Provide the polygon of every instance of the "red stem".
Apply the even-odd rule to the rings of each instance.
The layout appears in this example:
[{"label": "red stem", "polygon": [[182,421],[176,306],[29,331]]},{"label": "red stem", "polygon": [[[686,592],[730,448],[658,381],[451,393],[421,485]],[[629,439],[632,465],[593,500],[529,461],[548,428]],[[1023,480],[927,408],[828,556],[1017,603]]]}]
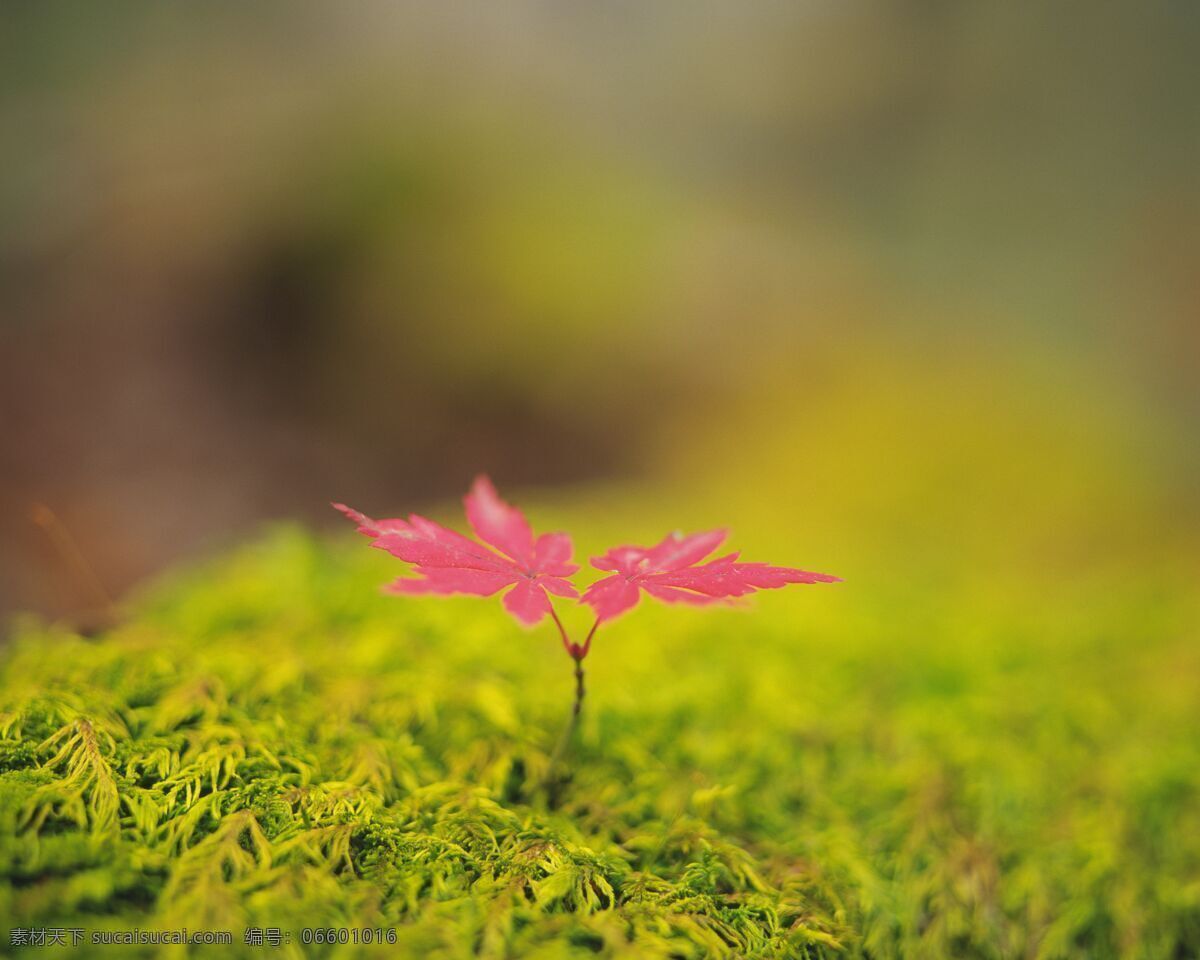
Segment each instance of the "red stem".
[{"label": "red stem", "polygon": [[556,771],[570,745],[579,722],[585,695],[585,678],[582,662],[589,651],[591,642],[600,622],[599,616],[589,631],[582,645],[575,644],[570,640],[562,623],[552,605],[551,615],[559,631],[565,648],[574,662],[575,693],[570,720],[559,741],[550,759],[548,768],[546,784],[550,786],[553,795]]},{"label": "red stem", "polygon": [[586,657],[589,651],[592,640],[601,621],[598,615],[589,631],[582,646],[571,641],[557,613],[551,604],[550,612],[559,632],[565,650],[574,660],[580,661]]},{"label": "red stem", "polygon": [[561,621],[552,605],[550,613],[559,631],[565,650],[572,658],[576,658],[578,648],[571,642]]},{"label": "red stem", "polygon": [[589,631],[581,648],[579,648],[579,654],[578,659],[582,660],[588,654],[593,637],[601,621],[598,615],[597,618]]}]

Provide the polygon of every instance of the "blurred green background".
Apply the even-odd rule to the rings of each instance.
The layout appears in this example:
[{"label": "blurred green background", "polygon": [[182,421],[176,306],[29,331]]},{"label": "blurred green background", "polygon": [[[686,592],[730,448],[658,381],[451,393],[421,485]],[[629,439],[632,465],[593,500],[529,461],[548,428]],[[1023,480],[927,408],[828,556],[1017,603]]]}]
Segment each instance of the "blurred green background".
[{"label": "blurred green background", "polygon": [[[708,955],[707,922],[737,920],[731,955],[784,955],[809,935],[857,956],[1187,957],[1200,941],[1200,496],[1200,230],[1200,11],[1188,4],[815,3],[419,4],[2,5],[0,21],[0,616],[30,610],[0,665],[4,720],[0,912],[30,923],[80,916],[120,926],[192,916],[405,923],[412,956],[460,956],[491,912],[490,849],[440,893],[381,895],[425,862],[373,853],[378,836],[475,829],[460,793],[486,804],[504,844],[553,843],[584,874],[604,868],[618,899],[596,913],[520,896],[501,955],[590,956],[599,936],[617,956],[629,937],[651,956]],[[398,565],[364,546],[326,504],[336,498],[382,517],[418,508],[460,525],[453,501],[482,470],[543,529],[570,528],[582,560],[617,542],[652,543],[670,530],[729,525],[746,557],[839,574],[846,583],[761,598],[755,614],[640,608],[596,641],[575,783],[557,809],[529,786],[546,763],[569,695],[569,666],[548,626],[523,637],[495,603],[403,601],[374,592]],[[267,803],[264,863],[180,900],[191,854],[214,846],[197,810],[220,799],[229,820]],[[338,820],[354,856],[315,858],[293,892],[289,847],[313,814],[304,798],[348,781],[363,804]],[[116,783],[106,817],[84,808],[104,792],[56,773],[55,744],[90,716],[113,740],[91,760]],[[18,830],[27,807],[69,793],[78,823]],[[712,853],[752,873],[696,879]],[[91,628],[113,618],[122,624],[92,641],[43,621]],[[176,753],[153,778],[143,760],[166,744]],[[122,606],[131,589],[171,567],[179,571]],[[639,928],[646,882],[665,897]],[[680,914],[674,896],[685,887],[708,905]],[[550,884],[558,861],[512,882]],[[166,787],[212,779],[184,802]],[[299,522],[260,539],[264,521]]]},{"label": "blurred green background", "polygon": [[237,541],[264,518],[299,517],[332,526],[331,497],[383,514],[456,497],[482,468],[510,493],[593,496],[583,487],[648,491],[663,504],[647,538],[675,525],[729,523],[744,534],[794,535],[797,548],[774,558],[895,584],[897,601],[950,579],[998,577],[1025,600],[1092,572],[1114,579],[1196,553],[1200,360],[1195,8],[1174,2],[1076,7],[880,2],[853,4],[503,4],[208,5],[204,12],[167,6],[6,4],[0,14],[0,405],[0,606],[87,619],[99,600],[83,574],[30,518],[34,503],[49,506],[112,594],[171,562]]}]

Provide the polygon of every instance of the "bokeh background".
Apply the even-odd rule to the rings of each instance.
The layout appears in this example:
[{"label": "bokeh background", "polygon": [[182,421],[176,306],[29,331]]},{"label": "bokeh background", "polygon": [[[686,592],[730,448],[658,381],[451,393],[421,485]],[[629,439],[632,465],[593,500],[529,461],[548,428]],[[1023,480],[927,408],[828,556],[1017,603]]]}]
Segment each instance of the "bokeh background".
[{"label": "bokeh background", "polygon": [[870,587],[875,623],[920,631],[930,600],[951,590],[973,613],[1037,611],[1044,598],[1138,590],[1149,626],[1164,597],[1195,588],[1200,522],[1200,164],[1196,107],[1200,14],[1189,4],[1028,5],[821,1],[790,4],[405,4],[165,6],[4,4],[0,18],[0,613],[29,610],[86,623],[155,571],[249,537],[263,520],[286,517],[334,528],[331,497],[377,512],[438,508],[483,469],[520,502],[569,503],[600,516],[638,499],[630,537],[655,538],[675,525],[733,524],[744,547],[770,542],[774,561],[834,571]]}]

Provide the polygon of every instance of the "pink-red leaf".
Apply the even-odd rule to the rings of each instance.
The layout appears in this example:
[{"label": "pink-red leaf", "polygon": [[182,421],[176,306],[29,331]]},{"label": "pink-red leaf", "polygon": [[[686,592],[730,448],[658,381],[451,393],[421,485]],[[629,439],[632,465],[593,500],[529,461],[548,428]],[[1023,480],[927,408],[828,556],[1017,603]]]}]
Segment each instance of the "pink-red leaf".
[{"label": "pink-red leaf", "polygon": [[601,621],[612,619],[636,605],[641,590],[662,601],[704,604],[723,600],[730,601],[762,589],[778,588],[794,583],[836,582],[838,577],[761,563],[740,563],[734,553],[700,564],[725,538],[726,530],[715,530],[686,536],[675,532],[652,548],[629,546],[616,547],[592,561],[596,568],[615,573],[590,586],[581,599],[593,608]]},{"label": "pink-red leaf", "polygon": [[503,597],[503,605],[513,616],[526,625],[534,625],[551,611],[551,603],[544,588],[530,580],[522,580]]},{"label": "pink-red leaf", "polygon": [[378,547],[415,566],[416,577],[400,577],[386,588],[398,594],[465,594],[488,596],[512,585],[504,600],[504,607],[525,625],[535,624],[552,610],[547,592],[566,597],[578,597],[576,589],[564,578],[579,570],[571,561],[572,546],[569,537],[560,533],[543,534],[535,541],[528,523],[520,511],[501,500],[488,478],[480,476],[464,501],[471,527],[490,547],[416,514],[404,519],[375,520],[343,504],[332,504]]},{"label": "pink-red leaf", "polygon": [[418,566],[467,568],[485,570],[507,570],[511,568],[510,562],[477,545],[467,548],[454,539],[410,529],[405,531],[387,532],[376,537],[373,546],[382,549],[403,560]]},{"label": "pink-red leaf", "polygon": [[408,525],[404,520],[396,519],[375,520],[341,503],[334,502],[331,505],[357,525],[359,532],[370,537],[377,537],[384,531],[406,529]]},{"label": "pink-red leaf", "polygon": [[699,562],[711,553],[723,542],[727,535],[727,531],[722,529],[685,536],[675,531],[648,552],[647,559],[648,565],[658,571],[680,570]]},{"label": "pink-red leaf", "polygon": [[672,586],[661,585],[651,579],[640,584],[646,593],[662,601],[673,603],[681,602],[696,605],[702,605],[719,602],[726,598],[702,594]]},{"label": "pink-red leaf", "polygon": [[464,499],[465,512],[471,528],[480,539],[501,551],[514,561],[521,564],[530,564],[533,558],[533,537],[529,523],[521,512],[501,500],[488,477],[481,475],[475,481],[470,492]]},{"label": "pink-red leaf", "polygon": [[423,568],[419,577],[399,577],[385,588],[390,592],[401,594],[452,594],[459,593],[483,596],[489,596],[514,582],[513,577],[508,573],[468,569],[442,568]]},{"label": "pink-red leaf", "polygon": [[596,613],[598,620],[605,621],[616,617],[630,609],[639,602],[639,588],[633,581],[619,574],[601,580],[589,586],[583,595],[582,602],[591,606]]},{"label": "pink-red leaf", "polygon": [[578,571],[578,565],[569,562],[573,551],[572,543],[569,536],[564,533],[546,533],[538,537],[535,543],[533,567],[555,576],[569,576]]}]

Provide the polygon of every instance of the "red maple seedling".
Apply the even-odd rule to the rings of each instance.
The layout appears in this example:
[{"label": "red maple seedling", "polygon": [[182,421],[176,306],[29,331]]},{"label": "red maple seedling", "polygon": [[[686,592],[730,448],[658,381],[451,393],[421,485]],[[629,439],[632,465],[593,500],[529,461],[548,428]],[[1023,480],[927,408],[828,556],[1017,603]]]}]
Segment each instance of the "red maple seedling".
[{"label": "red maple seedling", "polygon": [[[760,590],[799,584],[839,582],[835,576],[754,562],[740,562],[736,552],[702,563],[728,536],[724,529],[685,535],[673,532],[653,547],[618,546],[591,560],[594,567],[611,574],[589,585],[581,596],[569,579],[580,568],[571,562],[573,546],[567,533],[546,533],[536,537],[522,512],[501,499],[487,476],[479,476],[464,499],[467,522],[482,544],[414,513],[406,519],[373,519],[341,503],[333,503],[377,547],[414,566],[417,577],[400,577],[384,588],[396,594],[462,594],[490,596],[504,590],[503,605],[524,626],[534,626],[549,615],[555,623],[565,649],[574,662],[575,697],[565,743],[576,727],[585,694],[583,664],[598,628],[636,606],[643,592],[658,600],[700,605],[731,601]],[[550,594],[588,605],[595,612],[595,620],[582,643],[572,641],[554,608]]]}]

